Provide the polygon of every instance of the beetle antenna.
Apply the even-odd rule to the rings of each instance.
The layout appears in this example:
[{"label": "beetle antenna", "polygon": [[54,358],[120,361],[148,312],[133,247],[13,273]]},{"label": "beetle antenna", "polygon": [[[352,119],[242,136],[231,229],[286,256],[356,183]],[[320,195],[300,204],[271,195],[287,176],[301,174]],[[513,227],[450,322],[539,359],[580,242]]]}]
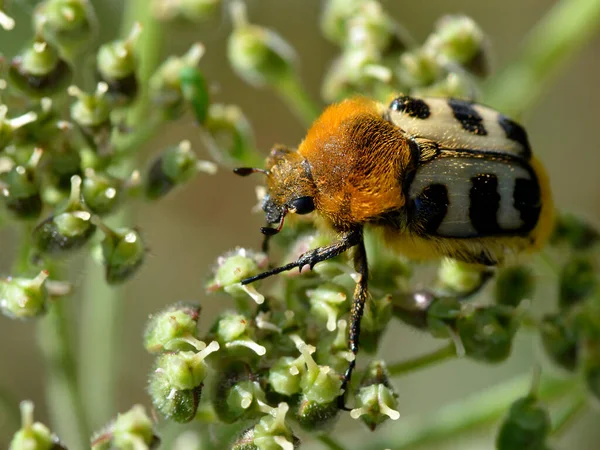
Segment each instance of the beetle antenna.
[{"label": "beetle antenna", "polygon": [[284,219],[288,209],[284,209],[277,227],[276,228],[266,227],[261,227],[261,231],[265,236],[269,237],[274,235],[280,232],[282,228],[284,223]]},{"label": "beetle antenna", "polygon": [[244,167],[239,167],[241,168],[237,168],[233,169],[233,172],[238,175],[243,176],[247,176],[254,173],[261,173],[265,175],[267,175],[270,173],[266,170],[258,168]]}]

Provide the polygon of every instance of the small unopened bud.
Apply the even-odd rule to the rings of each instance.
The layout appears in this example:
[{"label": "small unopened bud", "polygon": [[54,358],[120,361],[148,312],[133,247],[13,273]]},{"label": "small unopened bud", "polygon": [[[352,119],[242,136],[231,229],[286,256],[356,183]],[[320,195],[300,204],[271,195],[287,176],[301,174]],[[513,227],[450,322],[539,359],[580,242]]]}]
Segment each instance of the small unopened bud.
[{"label": "small unopened bud", "polygon": [[328,283],[311,290],[307,290],[306,294],[308,297],[312,312],[316,318],[326,322],[327,331],[335,331],[338,318],[347,311],[348,306],[347,295],[343,288],[332,283]]},{"label": "small unopened bud", "polygon": [[128,104],[135,99],[138,91],[138,83],[136,72],[138,66],[136,57],[134,53],[134,46],[142,30],[141,24],[136,23],[127,39],[123,40],[118,40],[102,45],[99,49],[97,53],[96,61],[98,73],[102,81],[106,82],[108,86],[108,93],[114,97],[117,104],[122,105]]},{"label": "small unopened bud", "polygon": [[89,42],[94,37],[96,25],[96,20],[94,11],[90,0],[45,0],[38,5],[33,16],[35,31],[61,48],[61,50],[72,57],[79,50]]},{"label": "small unopened bud", "polygon": [[431,49],[423,48],[403,53],[400,59],[400,63],[398,76],[402,85],[414,87],[425,86],[431,85],[436,81],[441,79],[445,76],[446,72],[441,63],[436,52]]},{"label": "small unopened bud", "polygon": [[34,406],[31,401],[24,401],[20,403],[21,415],[21,427],[14,435],[10,443],[9,450],[29,450],[33,449],[56,450],[66,450],[60,443],[58,437],[54,434],[43,424],[39,422],[34,422],[33,414]]},{"label": "small unopened bud", "polygon": [[495,294],[495,302],[500,305],[516,307],[524,300],[531,297],[535,289],[534,278],[531,270],[525,266],[514,266],[505,268],[499,271],[496,277]]},{"label": "small unopened bud", "polygon": [[600,241],[600,233],[594,227],[582,220],[570,214],[562,214],[557,217],[554,231],[551,240],[552,244],[556,245],[565,244],[576,250],[586,250],[591,248]]},{"label": "small unopened bud", "polygon": [[107,94],[109,87],[105,82],[100,82],[97,86],[96,91],[92,94],[87,94],[75,86],[69,87],[68,92],[72,96],[76,97],[76,101],[71,105],[70,112],[71,118],[79,127],[88,141],[93,147],[96,152],[102,155],[109,153],[110,137],[112,129],[112,125],[110,116],[112,109],[112,104]]},{"label": "small unopened bud", "polygon": [[0,309],[4,315],[13,318],[25,319],[38,316],[42,314],[46,311],[48,296],[48,292],[46,286],[46,281],[49,275],[47,271],[42,271],[39,275],[32,279],[17,277],[10,277],[0,281]]},{"label": "small unopened bud", "polygon": [[438,271],[438,283],[441,289],[453,295],[465,295],[475,291],[482,286],[487,268],[471,264],[464,263],[450,258],[444,258],[442,261]]},{"label": "small unopened bud", "polygon": [[144,345],[147,351],[151,353],[161,353],[167,351],[188,351],[194,349],[198,351],[205,349],[205,344],[196,338],[197,332],[197,327],[200,311],[200,305],[176,304],[168,307],[163,311],[152,315],[149,320],[144,335]]},{"label": "small unopened bud", "polygon": [[8,75],[11,85],[28,95],[37,98],[47,97],[62,93],[71,81],[73,75],[72,70],[66,61],[60,58],[58,52],[52,45],[45,41],[41,40],[37,40],[19,55],[13,58],[9,68]]},{"label": "small unopened bud", "polygon": [[183,67],[179,73],[179,77],[181,85],[182,96],[191,107],[198,125],[204,125],[207,119],[210,103],[208,83],[200,70],[194,67]]},{"label": "small unopened bud", "polygon": [[107,173],[98,172],[88,168],[85,172],[85,177],[83,178],[82,191],[83,198],[86,205],[92,213],[102,216],[115,212],[124,197],[125,183],[121,180]]},{"label": "small unopened bud", "polygon": [[551,428],[550,416],[545,406],[540,403],[535,396],[529,395],[518,400],[513,403],[507,416],[501,426],[496,439],[496,449],[501,450],[524,449],[541,449],[546,448],[544,444],[550,432]]},{"label": "small unopened bud", "polygon": [[65,208],[60,212],[50,217],[35,227],[33,233],[34,247],[43,253],[54,255],[64,254],[69,251],[77,249],[86,244],[95,232],[96,227],[92,222],[92,216],[90,212],[85,209],[80,200],[81,177],[75,175],[72,179],[72,187],[69,201]]},{"label": "small unopened bud", "polygon": [[174,353],[167,353],[159,357],[156,370],[162,370],[167,377],[171,386],[177,390],[184,390],[193,389],[201,385],[205,379],[207,374],[207,368],[205,358],[210,354],[218,350],[220,345],[214,341],[197,353],[190,351],[181,351]]},{"label": "small unopened bud", "polygon": [[341,47],[344,46],[348,37],[348,23],[352,17],[356,16],[364,0],[327,0],[324,5],[324,9],[321,15],[320,27],[324,36],[333,43]]},{"label": "small unopened bud", "polygon": [[566,262],[561,271],[559,281],[559,304],[560,308],[568,308],[579,303],[595,291],[598,285],[598,280],[597,271],[589,257],[581,256],[576,256]]},{"label": "small unopened bud", "polygon": [[20,128],[35,121],[37,118],[37,114],[32,111],[11,119],[7,118],[8,108],[4,105],[0,105],[0,152],[8,145],[12,143],[16,131]]},{"label": "small unopened bud", "polygon": [[231,312],[226,312],[218,320],[214,329],[216,337],[223,346],[223,347],[236,354],[239,353],[246,354],[248,350],[259,356],[264,356],[266,353],[266,348],[255,341],[253,337],[255,328],[253,324],[249,322],[249,319],[242,315]]},{"label": "small unopened bud", "polygon": [[270,369],[268,377],[269,383],[273,390],[278,393],[289,397],[301,391],[300,383],[301,377],[305,369],[304,361],[300,358],[295,358],[286,356],[277,360]]},{"label": "small unopened bud", "polygon": [[240,1],[231,2],[231,12],[234,24],[234,29],[229,38],[228,45],[228,58],[233,68],[241,78],[250,84],[258,86],[268,85],[275,86],[287,82],[295,76],[295,62],[296,56],[293,48],[275,32],[266,28],[248,23],[246,16],[245,4]]},{"label": "small unopened bud", "polygon": [[42,149],[34,149],[28,163],[24,165],[17,165],[7,172],[0,175],[3,185],[1,192],[8,209],[16,218],[25,220],[38,218],[41,213],[43,207],[39,187],[38,177],[37,175],[39,162],[42,156]]},{"label": "small unopened bud", "polygon": [[146,449],[150,450],[156,448],[161,441],[155,433],[153,422],[146,412],[144,407],[140,405],[134,405],[128,412],[118,415],[116,419],[105,427],[102,431],[96,434],[92,440],[92,450],[102,450],[106,448],[133,449]]},{"label": "small unopened bud", "polygon": [[573,318],[565,316],[565,314],[553,314],[544,316],[540,324],[540,333],[544,349],[552,361],[561,367],[569,371],[574,371],[577,366],[579,358],[579,333]]},{"label": "small unopened bud", "polygon": [[258,304],[262,304],[265,298],[251,285],[243,285],[239,282],[246,278],[258,274],[263,270],[267,263],[267,258],[265,254],[256,252],[242,248],[238,248],[221,256],[217,260],[217,266],[215,270],[213,279],[207,284],[207,291],[212,292],[222,290],[238,298],[248,295]]},{"label": "small unopened bud", "polygon": [[254,431],[253,442],[256,447],[261,450],[277,449],[286,450],[294,450],[299,443],[298,438],[295,437],[291,429],[285,420],[289,407],[287,403],[280,403],[277,408],[273,408],[271,413],[263,417],[254,427]]},{"label": "small unopened bud", "polygon": [[456,322],[456,330],[464,347],[467,356],[480,361],[491,363],[503,362],[509,355],[512,347],[512,341],[516,330],[512,318],[504,311],[495,306],[488,307],[476,307],[470,310],[464,310]]},{"label": "small unopened bud", "polygon": [[350,412],[351,417],[355,419],[359,418],[373,431],[380,424],[389,419],[396,420],[401,416],[397,410],[397,395],[393,390],[391,386],[385,365],[382,361],[374,361],[368,366],[356,395],[357,407]]},{"label": "small unopened bud", "polygon": [[169,147],[164,151],[153,161],[146,177],[145,189],[146,195],[149,199],[155,200],[164,196],[177,186],[179,186],[189,181],[200,171],[214,173],[217,167],[205,165],[208,162],[199,161],[196,155],[191,148],[190,142],[186,140],[175,146]]}]

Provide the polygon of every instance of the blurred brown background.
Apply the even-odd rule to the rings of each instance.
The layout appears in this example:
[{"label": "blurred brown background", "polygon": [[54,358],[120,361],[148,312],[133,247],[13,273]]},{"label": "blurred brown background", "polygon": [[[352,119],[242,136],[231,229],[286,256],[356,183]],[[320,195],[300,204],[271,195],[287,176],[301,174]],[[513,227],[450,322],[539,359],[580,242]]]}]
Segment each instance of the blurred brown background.
[{"label": "blurred brown background", "polygon": [[[184,188],[155,203],[138,202],[134,223],[140,226],[152,251],[139,275],[127,285],[121,321],[124,327],[119,339],[119,384],[118,411],[124,411],[134,403],[150,404],[144,388],[152,359],[142,348],[141,337],[147,315],[177,300],[201,300],[204,309],[202,325],[208,325],[213,311],[231,305],[225,297],[205,296],[203,284],[216,257],[234,246],[258,246],[261,238],[258,228],[264,219],[259,215],[251,215],[250,208],[255,204],[254,183],[258,180],[240,179],[225,170],[213,177],[200,176]],[[597,37],[559,73],[551,87],[524,119],[534,149],[547,166],[558,206],[583,216],[600,226],[600,176],[600,148],[598,137],[600,114],[600,37]],[[240,105],[254,125],[258,146],[266,151],[275,141],[293,146],[303,137],[304,127],[271,91],[255,89],[246,85],[233,74],[227,62],[225,48],[231,24],[224,10],[220,18],[198,25],[168,27],[164,54],[182,54],[194,40],[203,42],[208,49],[201,66],[218,89],[216,100]],[[505,0],[499,1],[455,0],[399,1],[382,1],[387,10],[421,42],[441,14],[464,13],[472,17],[490,37],[495,55],[494,66],[500,69],[509,61],[532,26],[556,2],[548,0]],[[433,410],[441,404],[487,386],[512,374],[530,370],[531,354],[540,355],[538,347],[527,335],[517,339],[514,356],[502,366],[490,367],[464,361],[455,361],[396,380],[402,416]],[[317,26],[322,3],[316,0],[249,0],[249,20],[277,30],[294,46],[300,56],[303,79],[311,94],[317,99],[321,79],[337,50],[321,37]],[[43,391],[43,366],[35,341],[36,328],[34,322],[19,322],[0,317],[0,384],[15,400],[32,399],[37,404],[36,417],[47,422]],[[12,55],[30,34],[29,21],[33,2],[15,2],[13,9],[18,28],[9,35],[0,33],[0,53]],[[391,362],[434,347],[436,343],[403,327],[393,326],[398,344],[388,356]],[[197,150],[205,155],[190,121],[168,126],[144,151],[151,155],[185,137],[193,141]],[[575,426],[560,448],[583,450],[598,448],[590,443],[600,438],[596,417],[590,415]],[[114,38],[124,0],[96,0],[95,5],[100,19],[103,40]],[[13,250],[12,233],[3,230],[0,257],[0,274],[9,273]],[[468,436],[447,448],[492,448],[487,434],[488,447]],[[0,424],[0,448],[4,448],[11,432]],[[80,287],[85,272],[78,263],[72,272]],[[536,300],[543,303],[545,289]],[[578,440],[590,433],[589,440]]]}]

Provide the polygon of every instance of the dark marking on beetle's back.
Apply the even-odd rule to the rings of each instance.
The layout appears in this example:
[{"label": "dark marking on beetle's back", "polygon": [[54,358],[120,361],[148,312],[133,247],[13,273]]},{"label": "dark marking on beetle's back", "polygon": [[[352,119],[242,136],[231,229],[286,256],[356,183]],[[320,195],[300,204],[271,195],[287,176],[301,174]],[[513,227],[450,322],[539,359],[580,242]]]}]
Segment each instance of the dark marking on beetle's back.
[{"label": "dark marking on beetle's back", "polygon": [[484,173],[471,178],[471,187],[469,195],[469,217],[472,225],[479,234],[483,236],[496,234],[500,231],[497,216],[500,206],[500,195],[498,192],[498,179],[496,175],[489,173]]},{"label": "dark marking on beetle's back", "polygon": [[449,99],[447,104],[451,107],[454,116],[460,123],[463,129],[473,134],[480,135],[486,135],[488,134],[483,124],[483,119],[477,111],[476,111],[471,103],[462,100],[454,99]]},{"label": "dark marking on beetle's back", "polygon": [[390,105],[390,109],[399,112],[404,113],[411,117],[421,119],[426,119],[431,115],[429,107],[426,102],[421,99],[416,98],[408,96],[400,96],[392,101]]},{"label": "dark marking on beetle's back", "polygon": [[501,127],[506,135],[507,139],[511,140],[521,145],[523,149],[523,154],[522,156],[528,159],[531,157],[531,149],[528,140],[527,134],[524,128],[520,125],[504,115],[500,114],[498,117],[498,122]]},{"label": "dark marking on beetle's back", "polygon": [[517,178],[515,181],[514,194],[513,192],[514,207],[519,211],[521,219],[523,222],[521,229],[524,231],[531,231],[537,224],[541,210],[541,194],[539,185],[537,179],[523,178]]},{"label": "dark marking on beetle's back", "polygon": [[418,226],[417,232],[425,234],[436,234],[437,230],[443,221],[448,211],[449,203],[448,190],[445,184],[432,184],[425,187],[419,195],[412,203],[411,208],[412,209],[410,221]]}]

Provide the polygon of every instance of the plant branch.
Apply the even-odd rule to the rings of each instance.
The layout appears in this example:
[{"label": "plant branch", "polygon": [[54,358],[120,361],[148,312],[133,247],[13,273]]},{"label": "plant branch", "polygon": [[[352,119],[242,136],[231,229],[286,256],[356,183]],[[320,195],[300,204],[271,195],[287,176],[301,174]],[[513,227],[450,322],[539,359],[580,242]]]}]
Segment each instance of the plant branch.
[{"label": "plant branch", "polygon": [[302,121],[305,126],[310,126],[317,118],[320,114],[320,108],[312,99],[301,82],[294,76],[289,76],[279,81],[275,86],[275,90],[287,105],[296,115]]},{"label": "plant branch", "polygon": [[562,66],[600,30],[600,2],[596,0],[563,0],[552,8],[530,33],[515,61],[487,81],[485,88],[484,102],[516,118],[537,100],[554,74]]},{"label": "plant branch", "polygon": [[556,437],[560,436],[567,431],[570,427],[587,409],[588,405],[584,394],[578,394],[570,403],[567,407],[560,411],[557,418],[553,422],[552,436]]},{"label": "plant branch", "polygon": [[317,438],[325,447],[331,450],[345,450],[347,449],[329,435],[325,434],[321,434],[317,436]]},{"label": "plant branch", "polygon": [[425,368],[452,358],[456,357],[456,345],[452,342],[446,346],[432,352],[410,359],[389,365],[388,370],[391,376],[397,376],[416,371]]}]

